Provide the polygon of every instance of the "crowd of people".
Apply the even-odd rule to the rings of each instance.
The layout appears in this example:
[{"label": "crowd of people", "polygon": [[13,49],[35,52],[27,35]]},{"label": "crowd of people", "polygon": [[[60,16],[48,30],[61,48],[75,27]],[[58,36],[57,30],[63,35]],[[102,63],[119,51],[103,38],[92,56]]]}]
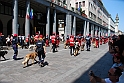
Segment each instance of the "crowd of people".
[{"label": "crowd of people", "polygon": [[[67,35],[64,45],[65,50],[68,46],[70,49],[70,56],[75,55],[76,50],[79,51],[79,50],[84,51],[84,46],[86,46],[86,50],[88,51],[92,50],[90,48],[92,44],[94,47],[95,48],[99,48],[100,45],[108,43],[109,49],[109,51],[112,57],[113,63],[112,67],[108,71],[108,78],[103,79],[97,76],[92,72],[90,72],[90,79],[91,83],[98,83],[96,82],[105,83],[122,83],[124,82],[123,77],[124,79],[124,72],[123,74],[124,66],[124,35],[119,35],[117,36],[115,35],[107,37],[107,36],[102,37],[95,36],[91,37],[90,35],[86,35],[86,37],[85,38],[84,36],[80,34],[76,36],[72,35]],[[57,52],[58,50],[57,48],[59,47],[60,39],[59,35],[56,35],[54,32],[49,38],[48,35],[44,36],[40,34],[36,33],[36,35],[32,35],[31,37],[24,38],[26,37],[23,35],[19,36],[16,34],[11,35],[6,38],[6,45],[8,46],[12,46],[14,51],[13,59],[15,60],[17,59],[18,51],[18,46],[20,45],[22,48],[22,50],[24,46],[29,46],[30,44],[34,44],[36,47],[35,51],[38,53],[39,60],[39,64],[43,63],[45,58],[46,48],[44,47],[50,46],[51,43],[51,50],[53,50],[53,52]],[[3,35],[0,32],[0,46],[2,46],[3,45],[2,38]]]},{"label": "crowd of people", "polygon": [[[59,44],[61,40],[59,35],[55,33],[51,33],[53,34],[49,37],[48,35],[45,36],[38,33],[35,34],[37,35],[34,35],[26,37],[24,35],[20,35],[14,34],[10,36],[9,34],[7,38],[6,36],[6,45],[8,46],[12,46],[14,51],[13,59],[15,60],[17,59],[18,51],[18,46],[21,46],[22,50],[25,46],[25,48],[28,48],[30,44],[36,45],[38,47],[42,47],[38,49],[42,49],[42,52],[37,54],[42,55],[43,55],[43,58],[44,60],[45,56],[44,52],[45,54],[44,50],[45,52],[45,47],[50,46],[51,43],[51,49],[53,52],[54,53],[58,51]],[[90,51],[91,44],[95,45],[94,46],[94,48],[99,48],[99,44],[100,45],[107,43],[108,39],[107,37],[100,37],[100,38],[97,36],[91,37],[90,35],[86,35],[86,36],[85,38],[84,36],[80,34],[76,36],[72,35],[67,35],[64,45],[65,50],[68,46],[70,49],[70,53],[71,57],[72,55],[76,55],[74,56],[78,55],[78,52],[79,50],[84,51],[84,46],[86,46],[86,50],[89,51]],[[2,40],[3,36],[1,32],[0,38],[0,42],[4,42],[3,41],[3,38]],[[39,55],[39,59],[41,62],[41,58]],[[43,44],[38,46],[39,42],[41,44]],[[39,41],[40,39],[41,41],[41,42]],[[2,47],[2,43],[1,44]]]},{"label": "crowd of people", "polygon": [[113,63],[112,67],[108,70],[108,78],[104,78],[104,79],[97,76],[92,72],[94,71],[90,71],[89,76],[90,74],[90,82],[93,83],[98,83],[96,82],[103,83],[124,83],[124,42],[123,44],[124,40],[124,35],[117,35],[119,36],[114,35],[111,37],[109,37],[108,46],[109,44],[109,51],[111,55],[113,58],[112,57]]}]

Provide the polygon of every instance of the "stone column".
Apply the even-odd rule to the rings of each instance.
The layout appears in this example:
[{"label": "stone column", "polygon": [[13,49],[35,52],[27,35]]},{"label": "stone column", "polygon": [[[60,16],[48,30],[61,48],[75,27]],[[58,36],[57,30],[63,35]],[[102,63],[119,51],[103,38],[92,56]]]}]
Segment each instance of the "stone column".
[{"label": "stone column", "polygon": [[101,36],[103,36],[102,29],[101,27]]},{"label": "stone column", "polygon": [[86,35],[90,34],[89,33],[89,22],[87,22],[87,26]]},{"label": "stone column", "polygon": [[88,22],[84,21],[84,34],[83,32],[84,36],[85,38],[86,36],[86,29],[87,23]]},{"label": "stone column", "polygon": [[72,35],[76,35],[76,17],[74,15],[73,20],[73,24],[72,31]]},{"label": "stone column", "polygon": [[99,27],[95,26],[95,36],[97,36],[98,28]]},{"label": "stone column", "polygon": [[47,18],[46,29],[46,36],[47,34],[50,38],[50,9],[51,8],[47,7],[47,16],[46,20]]},{"label": "stone column", "polygon": [[18,0],[14,0],[13,9],[13,21],[12,24],[13,22],[12,27],[12,34],[18,34]]},{"label": "stone column", "polygon": [[64,33],[65,41],[67,36],[67,35],[71,35],[71,24],[72,26],[71,21],[71,16],[68,12],[66,15],[66,22],[65,31],[65,35]]},{"label": "stone column", "polygon": [[94,28],[92,23],[91,25],[91,37],[95,36],[94,35]]},{"label": "stone column", "polygon": [[30,15],[29,17],[30,11],[30,0],[27,0],[26,3],[26,11],[25,24],[25,37],[29,37],[27,36],[30,35]]},{"label": "stone column", "polygon": [[101,29],[99,26],[98,36],[100,37]]},{"label": "stone column", "polygon": [[56,10],[54,10],[53,17],[53,32],[56,33]]}]

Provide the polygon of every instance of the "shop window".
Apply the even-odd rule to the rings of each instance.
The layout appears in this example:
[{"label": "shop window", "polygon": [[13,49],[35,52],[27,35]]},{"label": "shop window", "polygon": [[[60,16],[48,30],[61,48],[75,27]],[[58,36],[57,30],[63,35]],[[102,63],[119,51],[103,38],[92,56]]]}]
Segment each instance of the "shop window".
[{"label": "shop window", "polygon": [[9,14],[9,7],[7,6],[5,6],[5,14]]},{"label": "shop window", "polygon": [[12,9],[13,8],[9,7],[9,15],[12,15]]},{"label": "shop window", "polygon": [[26,13],[23,9],[22,12],[21,17],[25,17]]},{"label": "shop window", "polygon": [[21,10],[19,9],[18,14],[19,18],[21,15]]},{"label": "shop window", "polygon": [[0,13],[4,13],[4,5],[0,5]]}]

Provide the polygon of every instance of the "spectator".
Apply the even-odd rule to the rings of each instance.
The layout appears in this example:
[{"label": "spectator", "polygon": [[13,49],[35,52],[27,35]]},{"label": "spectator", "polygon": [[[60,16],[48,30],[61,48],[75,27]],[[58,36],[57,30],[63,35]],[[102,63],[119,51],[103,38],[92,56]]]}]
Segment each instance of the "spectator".
[{"label": "spectator", "polygon": [[120,83],[119,77],[122,75],[122,72],[120,68],[118,67],[113,67],[115,68],[111,68],[108,73],[108,76],[110,77],[103,79],[94,75],[94,73],[90,74],[90,82],[93,83],[98,83],[96,82],[103,83]]},{"label": "spectator", "polygon": [[114,59],[114,63],[115,62],[111,68],[122,66],[123,66],[122,61],[122,60],[121,56],[117,53],[113,55]]}]

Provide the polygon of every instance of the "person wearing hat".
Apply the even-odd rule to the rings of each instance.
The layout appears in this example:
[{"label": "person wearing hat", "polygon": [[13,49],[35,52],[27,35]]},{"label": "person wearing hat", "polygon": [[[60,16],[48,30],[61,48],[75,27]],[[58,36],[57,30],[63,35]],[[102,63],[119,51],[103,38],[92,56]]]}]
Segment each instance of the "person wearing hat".
[{"label": "person wearing hat", "polygon": [[122,66],[124,66],[122,62],[122,56],[118,53],[114,53],[116,54],[113,54],[114,63],[111,68]]},{"label": "person wearing hat", "polygon": [[[45,57],[45,54],[46,52],[44,40],[43,41],[42,37],[39,37],[38,41],[36,43],[36,52],[38,53],[39,61],[39,65],[42,66],[43,66],[44,61]],[[41,58],[41,56],[42,56],[42,57]]]},{"label": "person wearing hat", "polygon": [[96,45],[95,43],[96,46],[94,47],[99,48],[99,38],[97,34],[95,41]]},{"label": "person wearing hat", "polygon": [[13,59],[16,60],[17,59],[18,51],[18,47],[17,42],[18,44],[17,34],[13,34],[12,45],[14,52]]},{"label": "person wearing hat", "polygon": [[51,40],[53,52],[59,51],[57,49],[56,43],[57,44],[56,40],[56,36],[54,32],[51,37]]},{"label": "person wearing hat", "polygon": [[74,53],[75,45],[74,36],[72,34],[70,37],[70,41],[69,39],[70,43],[69,41],[70,47],[70,55],[72,56]]}]

